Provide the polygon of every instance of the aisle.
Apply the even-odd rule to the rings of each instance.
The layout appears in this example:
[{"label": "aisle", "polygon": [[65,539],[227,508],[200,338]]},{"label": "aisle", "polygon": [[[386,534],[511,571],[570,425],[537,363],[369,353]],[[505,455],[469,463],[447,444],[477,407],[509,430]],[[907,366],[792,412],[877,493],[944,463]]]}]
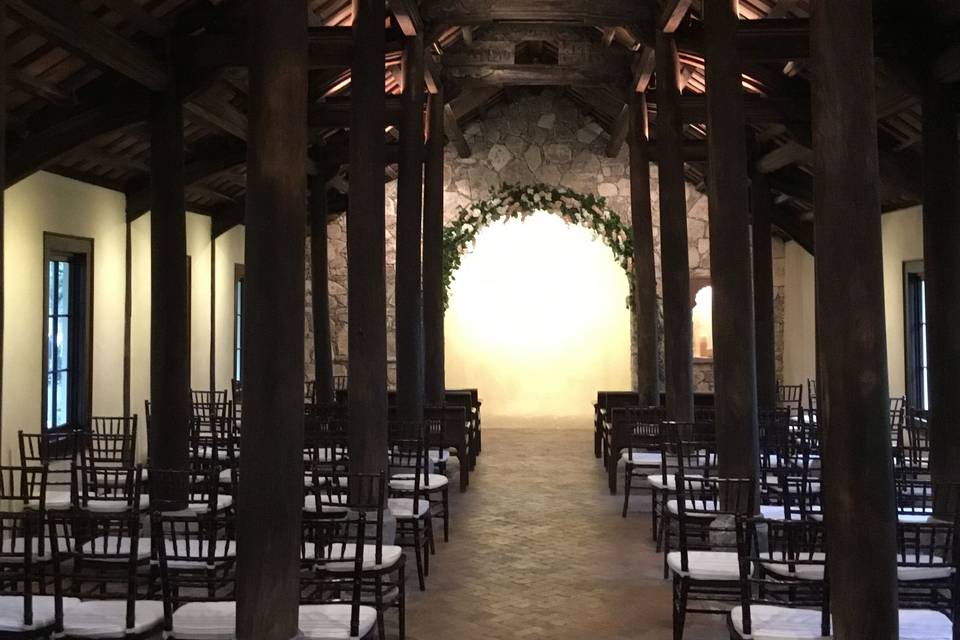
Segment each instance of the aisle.
[{"label": "aisle", "polygon": [[[425,594],[409,589],[408,639],[415,640],[483,640],[504,639],[596,640],[607,639],[662,640],[672,639],[670,585],[661,578],[661,556],[655,553],[649,534],[649,514],[635,512],[648,507],[635,500],[629,519],[620,519],[621,496],[609,496],[600,462],[593,458],[590,425],[575,430],[546,420],[516,424],[484,420],[484,450],[468,493],[453,497],[453,525],[450,544],[438,544]],[[686,640],[726,639],[723,619],[695,616],[688,618]]]}]

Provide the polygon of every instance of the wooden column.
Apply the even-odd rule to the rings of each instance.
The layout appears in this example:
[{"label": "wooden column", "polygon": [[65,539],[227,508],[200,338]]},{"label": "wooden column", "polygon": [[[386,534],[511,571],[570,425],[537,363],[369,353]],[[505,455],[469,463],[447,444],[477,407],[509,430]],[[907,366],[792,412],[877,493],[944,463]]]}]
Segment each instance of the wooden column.
[{"label": "wooden column", "polygon": [[327,220],[328,216],[328,200],[325,176],[313,176],[310,184],[311,265],[313,331],[314,335],[315,385],[316,401],[320,404],[333,403],[334,393],[331,341],[329,294],[329,274]]},{"label": "wooden column", "polygon": [[661,262],[663,301],[666,398],[667,411],[672,420],[691,421],[693,416],[692,332],[685,182],[684,176],[682,122],[679,100],[677,50],[672,36],[658,31],[656,40],[657,98],[657,141],[660,199]]},{"label": "wooden column", "polygon": [[405,420],[421,420],[423,416],[424,394],[424,354],[423,303],[421,277],[421,240],[423,196],[424,144],[424,47],[422,35],[407,38],[403,61],[403,88],[399,143],[400,149],[397,203],[396,304],[396,341],[398,406],[400,417]]},{"label": "wooden column", "polygon": [[[211,392],[216,391],[216,276],[216,245],[217,235],[211,223],[210,248],[210,302],[209,312],[210,316],[209,321],[209,387]],[[212,394],[211,401],[216,396]]]},{"label": "wooden column", "polygon": [[650,188],[650,167],[647,107],[644,94],[633,93],[631,100],[629,149],[630,155],[631,219],[633,234],[633,267],[634,295],[633,300],[637,342],[637,388],[642,406],[659,406],[658,308]]},{"label": "wooden column", "polygon": [[756,478],[758,464],[757,399],[749,197],[747,172],[746,131],[739,58],[736,45],[738,23],[737,0],[710,0],[704,3],[706,81],[710,88],[707,94],[708,138],[708,185],[711,267],[716,425],[720,474],[726,477]]},{"label": "wooden column", "polygon": [[886,640],[898,637],[896,554],[896,517],[890,437],[886,351],[873,36],[871,0],[819,1],[812,3],[811,34],[813,146],[818,345],[820,363],[818,408],[823,435],[824,514],[829,557],[834,637],[838,640]]},{"label": "wooden column", "polygon": [[385,6],[383,0],[354,0],[351,128],[350,133],[350,155],[349,212],[347,217],[349,350],[349,446],[352,472],[378,473],[386,467],[387,436],[387,380],[385,246],[384,142],[385,100],[384,84]]},{"label": "wooden column", "polygon": [[298,620],[301,526],[303,500],[304,348],[305,292],[304,288],[307,131],[307,7],[303,1],[252,0],[249,4],[249,118],[245,261],[244,392],[240,494],[238,504],[238,548],[237,639],[242,640],[288,640],[298,635]]},{"label": "wooden column", "polygon": [[767,409],[776,408],[777,398],[776,351],[774,327],[774,303],[771,210],[773,205],[773,197],[764,176],[757,171],[751,178],[752,221],[751,225],[752,239],[754,319],[755,324],[756,352],[757,402],[759,408]]},{"label": "wooden column", "polygon": [[[5,271],[4,249],[5,231],[5,210],[6,168],[6,124],[7,92],[6,71],[8,60],[6,45],[6,29],[0,29],[0,433],[2,433],[3,382],[4,342],[5,289],[4,285]],[[6,25],[6,0],[0,0],[0,25]]]},{"label": "wooden column", "polygon": [[122,382],[123,390],[123,416],[128,417],[132,416],[131,395],[131,381],[132,309],[132,235],[131,222],[128,218],[125,222],[125,259],[124,282],[124,309],[123,378]]},{"label": "wooden column", "polygon": [[444,313],[442,268],[443,252],[444,118],[443,88],[428,97],[428,135],[426,148],[423,235],[423,279],[425,346],[425,382],[427,403],[436,406],[442,404],[445,392],[444,338]]},{"label": "wooden column", "polygon": [[151,226],[151,329],[150,388],[151,408],[150,457],[153,467],[160,469],[186,469],[188,464],[188,439],[190,418],[189,305],[187,285],[186,219],[184,193],[184,172],[183,120],[181,103],[174,87],[155,95],[152,108],[151,165],[152,187]]},{"label": "wooden column", "polygon": [[925,88],[923,103],[923,157],[924,273],[926,289],[927,349],[931,419],[931,470],[935,481],[960,482],[960,430],[956,422],[960,412],[960,396],[955,389],[960,376],[960,333],[956,329],[957,319],[960,315],[960,184],[960,150],[958,146],[958,125],[953,93],[944,85],[932,84]]}]

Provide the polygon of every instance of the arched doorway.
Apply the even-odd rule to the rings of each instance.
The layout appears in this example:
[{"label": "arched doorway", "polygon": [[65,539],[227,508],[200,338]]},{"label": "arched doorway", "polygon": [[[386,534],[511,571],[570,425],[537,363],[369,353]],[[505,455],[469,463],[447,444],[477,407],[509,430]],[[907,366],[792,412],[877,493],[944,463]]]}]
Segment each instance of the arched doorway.
[{"label": "arched doorway", "polygon": [[448,387],[468,383],[483,390],[485,414],[516,418],[550,416],[555,424],[585,424],[598,388],[631,388],[629,285],[632,247],[630,229],[595,196],[584,196],[559,188],[506,186],[484,201],[467,207],[444,229],[448,303],[446,319],[446,374]]}]

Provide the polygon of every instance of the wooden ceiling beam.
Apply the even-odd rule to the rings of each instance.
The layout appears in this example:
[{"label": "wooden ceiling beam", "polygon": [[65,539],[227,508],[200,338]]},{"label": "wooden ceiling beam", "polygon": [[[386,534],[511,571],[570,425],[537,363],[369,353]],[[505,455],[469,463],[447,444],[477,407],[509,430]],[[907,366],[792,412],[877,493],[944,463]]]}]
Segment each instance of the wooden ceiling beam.
[{"label": "wooden ceiling beam", "polygon": [[693,0],[666,0],[663,4],[659,20],[660,29],[665,33],[674,33],[679,27],[691,6]]},{"label": "wooden ceiling beam", "polygon": [[629,0],[463,0],[454,3],[449,0],[424,0],[421,5],[421,12],[427,23],[460,26],[473,26],[493,23],[552,24],[579,26],[631,26],[652,24],[654,3]]},{"label": "wooden ceiling beam", "polygon": [[169,30],[162,20],[154,16],[134,0],[100,0],[104,5],[119,15],[137,30],[155,38],[164,38]]},{"label": "wooden ceiling beam", "polygon": [[528,65],[500,64],[481,67],[462,67],[450,66],[446,67],[452,78],[463,88],[521,86],[573,86],[590,87],[611,85],[621,87],[625,86],[631,79],[630,69],[614,67],[603,64],[559,65],[532,64]]},{"label": "wooden ceiling beam", "polygon": [[[334,128],[349,127],[353,104],[350,98],[328,98],[321,102],[309,106],[308,120],[310,128]],[[399,97],[388,95],[385,99],[386,105],[386,118],[385,125],[399,126],[402,107]]]},{"label": "wooden ceiling beam", "polygon": [[389,0],[389,9],[392,13],[400,29],[406,37],[410,37],[424,33],[424,25],[419,9],[415,0]]},{"label": "wooden ceiling beam", "polygon": [[458,153],[461,158],[469,158],[473,154],[460,127],[452,106],[449,103],[444,106],[444,132],[448,138],[452,141]]},{"label": "wooden ceiling beam", "polygon": [[230,103],[216,101],[207,96],[198,96],[185,103],[184,108],[191,119],[203,125],[229,134],[246,142],[248,133],[248,120],[246,116]]},{"label": "wooden ceiling beam", "polygon": [[615,119],[614,123],[610,131],[610,139],[605,152],[608,157],[614,158],[618,156],[629,133],[630,127],[630,109],[629,105],[625,104]]},{"label": "wooden ceiling beam", "polygon": [[51,104],[61,105],[76,104],[76,96],[62,90],[55,84],[33,75],[24,69],[14,66],[7,66],[7,77],[14,86],[26,92]]},{"label": "wooden ceiling beam", "polygon": [[80,3],[73,0],[7,0],[7,6],[28,24],[50,38],[82,56],[126,77],[151,90],[158,91],[163,89],[170,83],[170,75],[166,67],[148,52],[116,32],[86,11]]},{"label": "wooden ceiling beam", "polygon": [[813,155],[812,149],[795,141],[791,141],[763,155],[756,163],[756,169],[760,172],[765,174],[773,172],[796,163],[807,164],[812,163]]},{"label": "wooden ceiling beam", "polygon": [[780,205],[776,205],[771,208],[771,222],[784,233],[810,254],[814,256],[814,235],[813,224],[799,220],[792,212]]},{"label": "wooden ceiling beam", "polygon": [[[742,20],[738,23],[737,48],[742,60],[756,62],[776,62],[807,59],[810,55],[809,42],[809,20],[796,18],[781,18],[783,19]],[[687,25],[676,34],[677,47],[680,51],[704,57],[704,34],[702,24],[694,22]]]},{"label": "wooden ceiling beam", "polygon": [[635,58],[632,70],[633,72],[633,83],[634,91],[640,93],[645,92],[649,86],[655,70],[655,48],[644,46]]},{"label": "wooden ceiling beam", "polygon": [[[748,122],[759,124],[783,122],[788,119],[787,112],[787,100],[776,97],[766,97],[755,94],[745,94],[743,97],[745,114]],[[706,123],[707,117],[706,94],[685,94],[680,97],[681,114],[685,124],[695,124]],[[656,105],[656,96],[648,96],[648,104],[655,108]]]}]

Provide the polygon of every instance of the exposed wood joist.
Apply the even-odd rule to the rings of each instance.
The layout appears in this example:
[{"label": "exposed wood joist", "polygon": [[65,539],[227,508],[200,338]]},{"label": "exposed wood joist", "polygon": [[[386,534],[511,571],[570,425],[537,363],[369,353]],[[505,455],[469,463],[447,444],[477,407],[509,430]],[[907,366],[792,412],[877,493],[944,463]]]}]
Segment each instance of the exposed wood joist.
[{"label": "exposed wood joist", "polygon": [[[754,94],[743,95],[745,115],[749,123],[775,123],[782,122],[787,119],[788,100],[777,97],[766,97]],[[707,103],[705,94],[685,94],[680,97],[681,113],[685,124],[707,123]],[[655,107],[656,103],[655,96],[651,96],[647,99],[649,104]]]},{"label": "exposed wood joist", "polygon": [[645,92],[649,86],[651,80],[655,69],[655,48],[644,46],[637,56],[632,67],[633,75],[633,90],[640,93]]},{"label": "exposed wood joist", "polygon": [[630,131],[630,122],[631,112],[629,104],[625,104],[615,119],[614,124],[610,131],[610,140],[606,148],[606,155],[612,158],[617,157]]},{"label": "exposed wood joist", "polygon": [[63,105],[75,103],[75,96],[62,90],[55,84],[38,77],[18,67],[8,67],[7,72],[9,81],[18,88],[27,92],[52,104]]},{"label": "exposed wood joist", "polygon": [[[324,101],[310,106],[308,120],[310,127],[315,128],[332,128],[349,127],[353,103],[349,98],[329,98]],[[386,119],[384,125],[398,126],[401,113],[401,104],[399,98],[392,96],[386,98]]]},{"label": "exposed wood joist", "polygon": [[[178,67],[185,69],[195,69],[210,70],[226,67],[246,67],[248,55],[246,37],[241,33],[203,33],[205,34],[184,36],[177,41],[176,56]],[[350,27],[310,27],[308,40],[310,69],[349,69],[353,54],[353,41]],[[389,37],[386,42],[387,58],[398,58],[402,49],[402,41],[396,37]]]},{"label": "exposed wood joist", "polygon": [[624,86],[630,79],[629,69],[612,67],[605,65],[518,65],[508,64],[506,65],[492,65],[485,67],[446,67],[452,76],[461,87],[548,86],[601,86],[605,85]]},{"label": "exposed wood joist", "polygon": [[415,0],[390,0],[388,4],[390,10],[393,14],[398,26],[405,36],[411,37],[424,32],[424,26],[419,9]]},{"label": "exposed wood joist", "polygon": [[446,0],[425,0],[421,6],[422,15],[427,22],[438,24],[461,26],[494,23],[526,23],[594,26],[606,26],[645,25],[652,24],[653,3],[618,0],[500,0],[493,2],[486,0],[461,0],[457,2]]},{"label": "exposed wood joist", "polygon": [[84,9],[80,3],[69,0],[7,0],[7,6],[30,25],[69,49],[154,91],[161,90],[169,84],[170,75],[164,65],[149,53],[108,27]]},{"label": "exposed wood joist", "polygon": [[[775,62],[809,58],[809,23],[807,19],[784,18],[773,20],[741,20],[738,25],[737,40],[738,52],[742,60],[757,62]],[[681,51],[700,56],[704,56],[703,27],[698,23],[691,23],[677,33],[677,45]]]},{"label": "exposed wood joist", "polygon": [[[236,142],[225,142],[205,150],[187,162],[184,168],[184,181],[188,187],[212,176],[244,163],[246,159],[246,146]],[[125,190],[126,196],[126,211],[129,220],[134,220],[149,210],[151,198],[151,186],[149,176],[143,176]]]},{"label": "exposed wood joist", "polygon": [[771,222],[800,246],[813,256],[814,252],[814,240],[813,225],[809,223],[798,220],[796,216],[792,213],[780,206],[773,206],[771,210]]},{"label": "exposed wood joist", "polygon": [[678,28],[691,7],[692,0],[666,0],[663,5],[659,20],[660,29],[665,33],[674,33]]},{"label": "exposed wood joist", "polygon": [[218,101],[206,96],[198,96],[186,103],[183,107],[191,119],[204,125],[227,133],[241,140],[246,141],[248,124],[246,115],[242,113],[230,103]]},{"label": "exposed wood joist", "polygon": [[766,174],[796,163],[809,164],[812,160],[813,154],[810,148],[795,141],[791,141],[769,152],[760,158],[756,163],[756,169],[760,172]]},{"label": "exposed wood joist", "polygon": [[164,38],[168,32],[167,27],[162,20],[154,16],[142,6],[134,0],[100,0],[103,4],[122,17],[136,29],[156,38]]},{"label": "exposed wood joist", "polygon": [[449,103],[444,106],[444,130],[447,137],[454,145],[457,150],[458,154],[461,158],[469,158],[472,154],[470,147],[466,140],[458,122],[452,106]]}]

